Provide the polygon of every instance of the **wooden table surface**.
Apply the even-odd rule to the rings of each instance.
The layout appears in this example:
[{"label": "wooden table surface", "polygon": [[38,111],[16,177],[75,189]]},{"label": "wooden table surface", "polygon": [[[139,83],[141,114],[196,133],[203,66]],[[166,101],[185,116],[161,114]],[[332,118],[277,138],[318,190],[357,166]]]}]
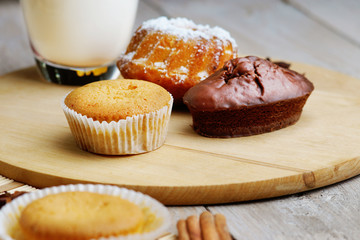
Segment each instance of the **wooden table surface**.
[{"label": "wooden table surface", "polygon": [[[267,56],[288,61],[296,61],[323,67],[350,75],[360,80],[360,0],[347,0],[343,1],[331,0],[228,0],[221,1],[215,0],[140,0],[135,27],[139,25],[145,20],[162,15],[170,17],[187,17],[197,23],[206,24],[213,26],[217,25],[228,30],[238,43],[240,55],[252,55]],[[175,225],[177,220],[207,210],[216,213],[221,213],[226,216],[231,233],[235,239],[358,239],[360,235],[360,176],[328,187],[299,194],[272,199],[221,205],[174,207],[168,207],[174,219],[170,230],[173,234],[177,233]],[[0,75],[26,67],[33,66],[34,62],[28,44],[25,28],[18,1],[12,0],[0,0]],[[6,189],[0,187],[0,191],[9,190],[22,184],[7,180]]]}]

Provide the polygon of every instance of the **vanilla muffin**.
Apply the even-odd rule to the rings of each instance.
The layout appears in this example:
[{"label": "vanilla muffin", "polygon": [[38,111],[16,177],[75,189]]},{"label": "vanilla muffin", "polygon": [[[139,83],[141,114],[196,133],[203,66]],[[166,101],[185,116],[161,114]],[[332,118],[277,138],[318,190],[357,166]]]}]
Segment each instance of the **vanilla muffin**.
[{"label": "vanilla muffin", "polygon": [[124,235],[140,232],[144,221],[143,213],[140,207],[133,203],[118,196],[87,192],[65,192],[61,193],[49,195],[34,201],[25,207],[20,216],[19,223],[22,231],[26,239],[33,240],[58,240],[62,239],[73,240],[91,239],[104,237]]},{"label": "vanilla muffin", "polygon": [[[94,235],[99,232],[99,237],[91,237],[91,239],[112,240],[134,240],[157,239],[169,230],[171,222],[171,217],[167,208],[161,203],[147,195],[132,190],[111,185],[95,184],[69,184],[45,188],[23,194],[5,205],[0,210],[0,239],[14,240],[45,239],[49,240],[62,238],[67,240],[80,239],[90,239],[86,236]],[[45,236],[39,237],[36,235],[51,234],[55,233],[59,234],[55,237]],[[27,230],[30,224],[38,227]],[[113,235],[109,237],[101,237],[111,232]],[[74,226],[72,231],[66,228],[71,225]],[[82,233],[80,230],[86,228],[86,233]],[[113,227],[112,223],[116,223],[117,227]],[[69,238],[63,234],[70,234]],[[49,212],[54,214],[45,214],[45,212]],[[113,221],[109,222],[111,217]],[[26,236],[24,231],[28,232]],[[46,227],[49,226],[52,230]]]},{"label": "vanilla muffin", "polygon": [[79,147],[84,150],[96,153],[113,155],[134,154],[150,151],[158,148],[164,143],[167,132],[168,123],[170,118],[173,99],[170,93],[160,86],[147,81],[122,79],[123,80],[107,80],[91,83],[76,89],[69,93],[65,98],[62,106],[72,132]]}]

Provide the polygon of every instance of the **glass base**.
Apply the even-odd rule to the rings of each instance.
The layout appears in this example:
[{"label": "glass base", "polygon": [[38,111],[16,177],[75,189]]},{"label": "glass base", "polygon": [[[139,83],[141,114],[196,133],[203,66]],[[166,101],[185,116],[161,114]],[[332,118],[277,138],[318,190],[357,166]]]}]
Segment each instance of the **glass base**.
[{"label": "glass base", "polygon": [[78,86],[87,84],[96,81],[103,80],[116,79],[119,75],[119,71],[115,63],[110,65],[93,68],[72,68],[51,63],[35,58],[36,64],[42,76],[48,81],[54,83],[65,85],[76,85]]}]

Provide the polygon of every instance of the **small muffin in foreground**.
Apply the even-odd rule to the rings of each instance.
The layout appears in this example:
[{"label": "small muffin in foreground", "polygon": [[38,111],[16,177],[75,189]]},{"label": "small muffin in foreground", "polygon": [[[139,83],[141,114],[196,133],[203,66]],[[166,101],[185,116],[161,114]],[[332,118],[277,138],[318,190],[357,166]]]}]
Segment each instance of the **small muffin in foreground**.
[{"label": "small muffin in foreground", "polygon": [[134,154],[146,152],[154,150],[160,147],[164,143],[170,118],[173,100],[172,96],[165,89],[158,85],[147,81],[122,79],[123,80],[107,80],[91,83],[76,89],[69,93],[65,98],[62,106],[72,132],[78,145],[81,149],[95,153],[113,155]]},{"label": "small muffin in foreground", "polygon": [[190,88],[213,73],[224,64],[224,62],[237,56],[237,46],[235,41],[226,30],[219,27],[211,27],[207,25],[196,24],[192,21],[185,18],[172,18],[161,17],[146,21],[137,29],[132,38],[124,55],[121,55],[117,65],[121,73],[124,78],[141,79],[153,82],[162,86],[170,92],[173,96],[176,104],[182,103],[182,98],[185,92]]},{"label": "small muffin in foreground", "polygon": [[211,137],[232,137],[254,135],[269,132],[289,126],[297,122],[300,117],[304,104],[314,88],[313,84],[303,75],[289,69],[281,67],[273,62],[253,56],[233,59],[225,63],[223,67],[205,80],[196,85],[187,92],[184,97],[184,102],[191,112],[193,119],[193,127],[196,132],[204,136]]},{"label": "small muffin in foreground", "polygon": [[133,233],[139,233],[145,220],[141,208],[133,203],[118,196],[114,196],[96,193],[86,192],[64,192],[61,193],[49,195],[34,201],[25,207],[20,216],[19,223],[25,239],[50,240],[48,239],[57,240],[64,239],[71,240],[90,239],[113,236],[125,235]]},{"label": "small muffin in foreground", "polygon": [[[171,217],[167,208],[161,203],[147,195],[136,191],[111,185],[95,184],[69,184],[45,188],[23,194],[10,202],[0,209],[0,239],[13,240],[55,240],[61,239],[72,240],[90,239],[113,240],[134,240],[157,239],[168,231],[171,221]],[[104,236],[109,234],[113,235],[106,237]],[[30,225],[35,227],[28,228]],[[29,233],[24,233],[24,230]]]}]

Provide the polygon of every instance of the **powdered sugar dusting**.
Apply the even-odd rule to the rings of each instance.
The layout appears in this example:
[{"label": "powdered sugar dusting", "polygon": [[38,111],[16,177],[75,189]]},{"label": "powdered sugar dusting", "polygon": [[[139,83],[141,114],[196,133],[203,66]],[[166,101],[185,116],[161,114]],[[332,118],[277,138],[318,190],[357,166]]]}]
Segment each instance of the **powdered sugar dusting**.
[{"label": "powdered sugar dusting", "polygon": [[129,61],[131,61],[133,58],[136,52],[134,51],[132,52],[130,52],[126,54],[122,55],[123,59]]},{"label": "powdered sugar dusting", "polygon": [[187,68],[183,66],[181,66],[178,70],[180,71],[178,72],[184,73],[188,73],[189,72],[188,68]]},{"label": "powdered sugar dusting", "polygon": [[155,67],[160,68],[166,68],[166,66],[164,62],[155,62],[154,65]]},{"label": "powdered sugar dusting", "polygon": [[[137,49],[122,55],[121,59],[122,63],[120,67],[120,72],[131,72],[131,67],[125,63],[131,62],[134,66],[139,68],[143,71],[145,75],[149,74],[150,76],[156,72],[156,77],[162,79],[167,79],[171,84],[178,85],[179,89],[183,90],[188,86],[187,79],[199,81],[203,80],[209,76],[213,68],[222,65],[221,61],[225,61],[224,58],[228,59],[236,55],[237,46],[235,41],[230,35],[230,33],[218,26],[212,27],[205,25],[196,24],[191,20],[184,18],[172,18],[161,17],[146,21],[138,28],[133,37],[139,36]],[[200,70],[193,71],[193,65],[197,63],[198,56],[208,56],[212,59],[206,59],[209,63],[214,64],[209,70],[205,63]],[[171,44],[165,44],[163,40],[167,41],[170,36],[172,42],[175,37],[175,42]],[[177,63],[178,55],[185,58]],[[185,55],[181,53],[186,49],[186,57]],[[189,46],[191,46],[191,50],[188,51]],[[151,36],[147,40],[146,36]]]},{"label": "powdered sugar dusting", "polygon": [[209,73],[205,70],[200,72],[196,75],[201,79],[202,80],[203,80],[209,76]]},{"label": "powdered sugar dusting", "polygon": [[171,34],[176,36],[185,40],[191,39],[202,38],[210,40],[210,39],[217,38],[223,41],[230,41],[234,49],[237,47],[235,40],[230,36],[229,32],[220,27],[216,26],[211,28],[209,25],[204,25],[196,24],[191,20],[184,18],[173,18],[169,19],[163,16],[158,18],[149,20],[144,22],[139,30],[145,29],[150,30],[156,31],[160,31],[166,34]]}]

